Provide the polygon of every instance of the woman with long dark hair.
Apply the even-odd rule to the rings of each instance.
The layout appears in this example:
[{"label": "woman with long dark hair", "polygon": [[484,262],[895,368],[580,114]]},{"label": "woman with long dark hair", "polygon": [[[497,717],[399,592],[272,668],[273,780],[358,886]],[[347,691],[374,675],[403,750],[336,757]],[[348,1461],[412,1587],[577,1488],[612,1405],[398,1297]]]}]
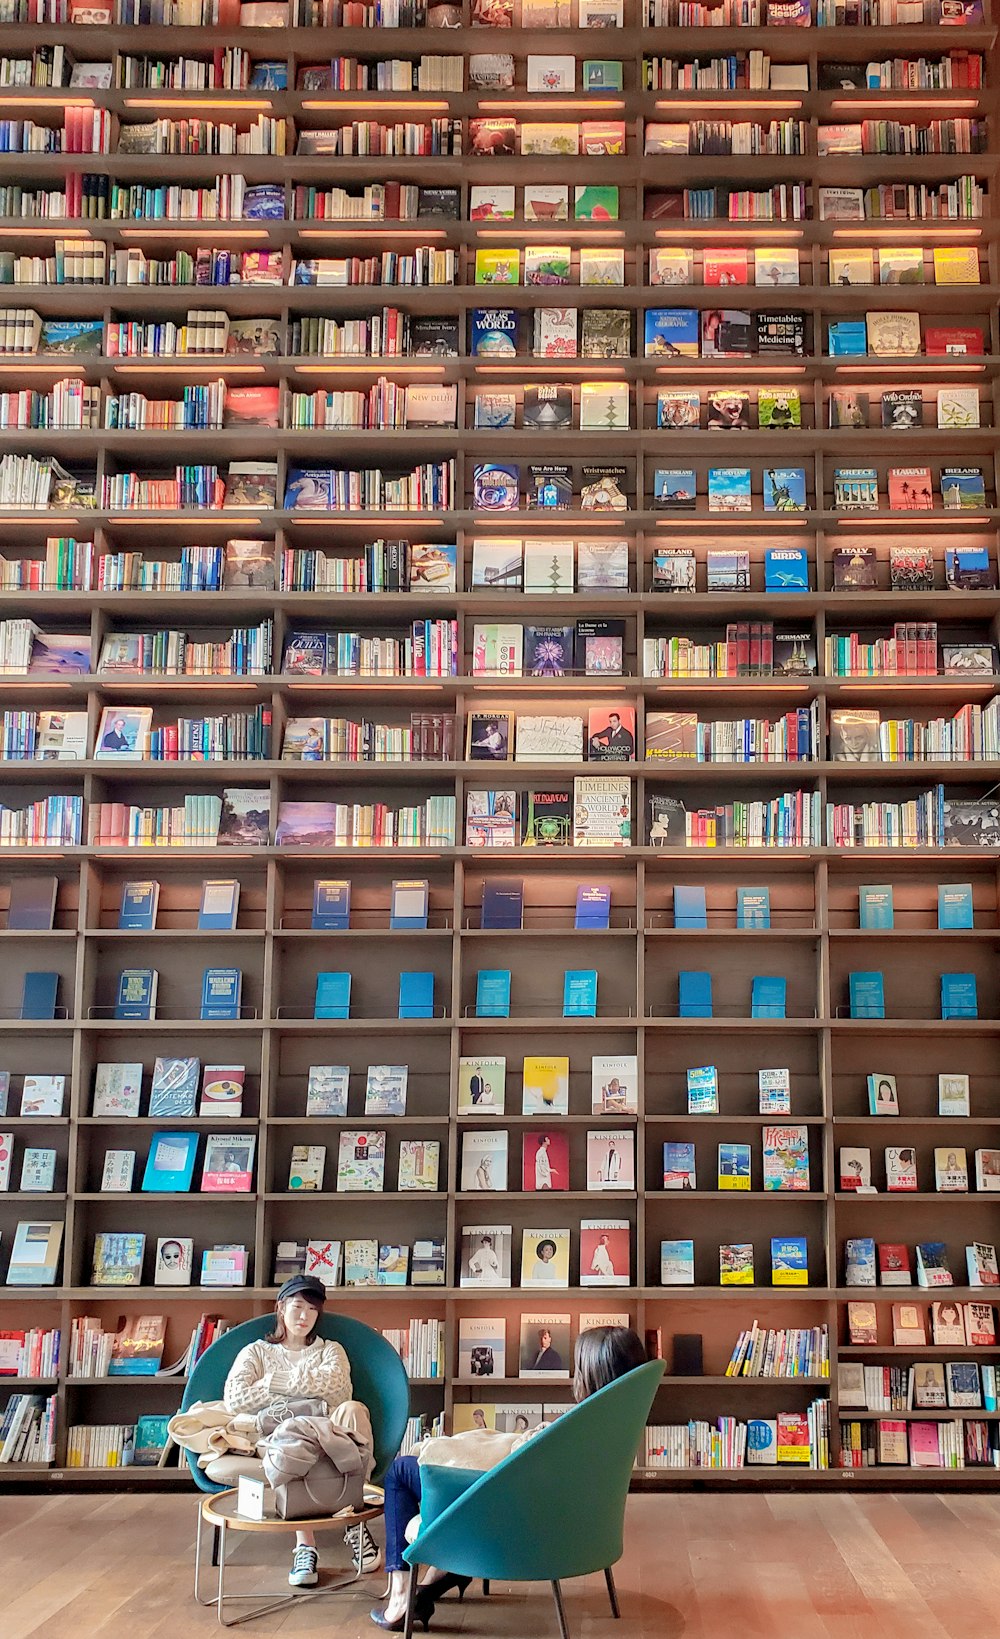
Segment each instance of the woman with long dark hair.
[{"label": "woman with long dark hair", "polygon": [[[371,1621],[387,1631],[401,1632],[404,1628],[408,1575],[402,1555],[407,1543],[406,1528],[419,1515],[421,1491],[420,1462],[417,1455],[396,1458],[385,1476],[386,1563],[390,1578],[385,1606],[371,1611]],[[647,1355],[641,1339],[631,1329],[609,1326],[592,1328],[579,1334],[576,1345],[573,1399],[578,1403],[645,1362]],[[486,1470],[497,1464],[540,1430],[503,1437],[492,1431],[472,1431],[432,1442],[436,1448],[453,1447],[456,1453],[455,1465]],[[471,1579],[425,1566],[415,1605],[415,1617],[427,1631],[436,1603],[450,1588],[457,1588],[461,1600]]]}]

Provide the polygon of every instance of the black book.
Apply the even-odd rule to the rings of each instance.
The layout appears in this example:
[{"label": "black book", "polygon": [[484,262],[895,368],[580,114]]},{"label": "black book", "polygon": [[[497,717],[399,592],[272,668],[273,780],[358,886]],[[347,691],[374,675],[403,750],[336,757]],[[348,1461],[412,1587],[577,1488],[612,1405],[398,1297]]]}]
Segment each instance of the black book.
[{"label": "black book", "polygon": [[572,506],[573,496],[572,473],[569,464],[528,465],[527,507],[532,510],[566,510]]},{"label": "black book", "polygon": [[[569,429],[572,424],[573,398],[571,385],[545,382],[524,388],[522,423],[524,428],[536,428],[548,431]],[[572,488],[570,484],[570,503],[572,496]]]},{"label": "black book", "polygon": [[417,218],[434,217],[457,221],[460,217],[460,189],[452,187],[421,187],[418,192]]},{"label": "black book", "polygon": [[580,619],[576,623],[575,671],[588,676],[622,676],[624,668],[625,619]]},{"label": "black book", "polygon": [[686,840],[686,812],[683,802],[676,798],[658,793],[649,796],[649,845],[656,847],[683,847]]},{"label": "black book", "polygon": [[570,791],[542,791],[530,790],[525,804],[522,841],[525,846],[559,846],[571,843],[573,822],[573,797]]},{"label": "black book", "polygon": [[753,318],[756,354],[766,356],[803,356],[805,348],[805,315],[800,312],[761,312],[754,313]]},{"label": "black book", "polygon": [[883,391],[881,399],[882,428],[894,430],[906,430],[923,427],[923,398],[920,388],[896,389]]},{"label": "black book", "polygon": [[573,670],[573,654],[574,628],[570,626],[539,626],[529,625],[524,628],[523,661],[523,676],[562,677]]},{"label": "black book", "polygon": [[409,330],[410,352],[412,356],[434,356],[438,357],[457,356],[459,349],[459,321],[457,316],[437,316],[423,315],[411,317]]},{"label": "black book", "polygon": [[821,62],[818,69],[818,89],[830,91],[849,90],[864,90],[869,89],[867,82],[867,64],[862,61],[848,63],[844,62]]}]

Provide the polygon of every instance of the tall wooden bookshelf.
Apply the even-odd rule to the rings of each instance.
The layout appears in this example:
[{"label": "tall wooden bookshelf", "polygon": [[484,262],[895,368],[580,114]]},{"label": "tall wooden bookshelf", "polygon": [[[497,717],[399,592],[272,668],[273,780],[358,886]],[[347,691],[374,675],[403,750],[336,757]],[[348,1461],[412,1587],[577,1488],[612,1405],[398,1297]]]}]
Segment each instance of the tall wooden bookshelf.
[{"label": "tall wooden bookshelf", "polygon": [[[157,712],[271,708],[274,758],[246,763],[3,763],[8,807],[54,792],[130,802],[246,785],[266,790],[272,836],[283,799],[455,794],[460,826],[454,849],[16,847],[0,852],[0,905],[17,874],[56,873],[60,888],[52,933],[0,932],[0,1065],[69,1078],[63,1119],[2,1118],[19,1145],[10,1192],[0,1197],[3,1268],[19,1218],[66,1215],[60,1285],[0,1289],[4,1325],[69,1326],[73,1315],[163,1309],[173,1359],[202,1311],[239,1319],[271,1308],[274,1243],[315,1233],[446,1237],[445,1287],[338,1291],[332,1301],[377,1326],[433,1315],[446,1321],[446,1377],[412,1384],[414,1409],[432,1415],[465,1400],[538,1400],[539,1384],[455,1377],[459,1317],[503,1314],[512,1358],[519,1314],[541,1304],[515,1284],[521,1229],[624,1216],[634,1231],[632,1285],[553,1292],[544,1301],[572,1313],[627,1309],[638,1330],[661,1328],[668,1371],[652,1420],[774,1415],[830,1393],[832,1467],[640,1471],[648,1485],[975,1486],[988,1470],[838,1469],[837,1362],[1000,1356],[1000,1350],[892,1349],[889,1304],[915,1289],[844,1287],[845,1238],[945,1239],[960,1282],[967,1242],[1000,1240],[996,1197],[839,1193],[840,1144],[913,1143],[926,1182],[938,1133],[968,1149],[995,1144],[1000,1122],[1000,865],[992,852],[811,848],[709,850],[648,845],[648,797],[663,790],[696,804],[805,788],[826,801],[908,797],[939,780],[954,792],[987,793],[996,763],[881,763],[534,765],[289,763],[278,760],[284,723],[297,714],[454,711],[460,748],[470,710],[580,710],[611,699],[635,705],[640,759],[646,710],[697,709],[714,718],[818,701],[822,735],[836,706],[881,703],[926,716],[992,697],[992,678],[845,679],[823,674],[824,637],[834,631],[885,632],[896,619],[935,620],[956,639],[1000,637],[1000,592],[945,590],[941,554],[953,542],[997,549],[1000,514],[996,72],[993,26],[650,29],[627,0],[624,28],[487,31],[469,24],[446,30],[0,24],[0,55],[63,43],[71,61],[115,60],[122,53],[202,56],[230,45],[295,69],[337,54],[378,58],[509,50],[519,71],[514,90],[418,93],[80,91],[115,121],[194,114],[246,123],[263,110],[297,130],[398,109],[626,120],[627,154],[593,159],[257,157],[9,154],[7,177],[53,188],[69,170],[192,183],[230,172],[285,186],[286,221],[222,223],[0,220],[0,249],[36,252],[58,237],[92,237],[114,246],[280,248],[283,286],[4,286],[0,302],[59,317],[175,317],[200,307],[273,317],[284,339],[298,314],[360,316],[391,303],[414,315],[459,314],[459,356],[428,366],[407,358],[85,359],[83,377],[103,389],[175,396],[188,381],[356,388],[377,378],[458,382],[458,427],[411,431],[7,432],[3,447],[104,473],[278,456],[277,508],[137,512],[0,510],[0,554],[34,557],[53,534],[173,558],[183,545],[265,535],[278,546],[350,551],[380,535],[458,544],[458,591],[433,595],[24,591],[3,596],[3,615],[89,634],[94,666],[108,631],[170,625],[214,633],[274,618],[274,674],[235,678],[3,678],[4,709],[85,708],[92,740],[103,705],[146,703]],[[111,1139],[137,1149],[137,1181],[156,1121],[110,1122],[90,1115],[95,1064],[142,1058],[181,1052],[247,1064],[243,1127],[258,1133],[254,1193],[237,1198],[100,1195],[101,1161]],[[477,247],[552,243],[625,246],[626,285],[562,289],[565,302],[635,311],[632,359],[494,362],[469,356],[468,312],[501,298],[472,280]],[[305,1118],[305,1071],[334,1057],[352,1066],[352,1113],[368,1063],[409,1064],[408,1114],[388,1122],[387,1185],[394,1181],[399,1138],[440,1137],[443,1190],[363,1198],[286,1191],[291,1145],[325,1142],[330,1176],[340,1122]],[[458,1190],[462,1131],[480,1124],[457,1111],[458,1058],[505,1053],[512,1179],[520,1163],[520,1055],[527,1050],[569,1054],[571,1193],[483,1197]],[[668,183],[946,181],[972,174],[986,187],[986,214],[976,221],[867,223],[646,220],[643,190]],[[634,836],[628,849],[479,851],[461,845],[466,791],[492,784],[537,790],[588,771],[632,776]],[[285,635],[303,625],[394,631],[419,616],[456,618],[461,676],[442,679],[291,678],[280,674]],[[644,638],[751,618],[814,631],[820,674],[791,679],[658,679],[641,675]],[[586,615],[625,617],[624,677],[477,679],[468,674],[476,621],[569,622]],[[550,597],[471,587],[472,540],[542,532],[573,539],[627,537],[631,589]],[[450,513],[301,513],[280,506],[290,465],[411,463],[453,456],[459,504]],[[714,308],[723,302],[806,315],[802,358],[659,361],[642,355],[642,311],[662,304]],[[119,1228],[157,1235],[191,1233],[196,1248],[232,1239],[252,1249],[246,1290],[90,1287],[94,1234]],[[486,514],[472,509],[473,466],[483,458],[571,462],[624,465],[629,511]],[[631,427],[611,433],[472,430],[474,387],[601,378],[630,384]],[[832,466],[867,461],[884,473],[895,461],[983,466],[988,504],[974,513],[846,514],[833,508]],[[984,154],[817,158],[817,124],[845,116],[844,103],[919,122],[960,110],[989,121]],[[827,430],[830,386],[940,385],[978,385],[982,428],[963,432]],[[797,384],[804,404],[801,431],[658,432],[656,388],[725,382]],[[639,1113],[605,1120],[636,1130],[638,1189],[621,1196],[583,1192],[592,1054],[638,1055]],[[364,224],[291,220],[293,182],[357,185],[378,175],[460,190],[459,221]],[[168,1484],[172,1470],[66,1470],[65,1427],[174,1409],[179,1380],[68,1380],[63,1369],[55,1390],[60,1440],[51,1483]],[[908,360],[830,358],[826,321],[881,307],[984,329],[985,355]],[[808,153],[793,158],[643,156],[645,123],[736,114],[756,119],[790,112],[809,125]],[[542,178],[617,183],[622,215],[610,224],[469,222],[470,184]],[[390,247],[404,237],[457,250],[455,285],[314,287],[289,284],[292,257]],[[979,285],[834,287],[826,281],[831,246],[974,244],[982,265]],[[665,245],[705,247],[779,245],[799,252],[799,287],[648,286],[646,252]],[[958,50],[986,54],[986,87],[957,94],[817,91],[819,64]],[[643,56],[704,57],[755,48],[810,69],[808,92],[645,92]],[[831,1380],[732,1380],[722,1374],[739,1331],[755,1317],[764,1325],[829,1325]],[[792,1118],[810,1127],[811,1190],[763,1195],[756,1070],[778,1064],[791,1069]],[[652,472],[661,461],[706,468],[739,460],[753,469],[754,507],[749,515],[665,514],[652,507]],[[622,93],[549,98],[524,91],[524,59],[532,52],[614,57],[623,63]],[[460,1228],[485,1216],[514,1226],[514,1289],[474,1294],[456,1285]],[[244,1016],[224,1025],[197,1018],[202,967],[242,968]],[[113,1021],[116,975],[131,966],[155,966],[161,983],[155,1022]],[[781,516],[761,511],[761,472],[773,457],[807,468],[808,510]],[[491,933],[478,925],[484,876],[524,879],[524,929]],[[352,929],[340,935],[309,930],[313,880],[331,875],[352,880]],[[682,598],[650,591],[651,553],[666,542],[694,547],[699,589]],[[793,596],[764,592],[763,549],[776,541],[806,549],[813,589]],[[222,874],[242,884],[237,932],[197,933],[199,884]],[[890,591],[888,549],[915,537],[934,548],[936,591]],[[117,930],[121,883],[139,877],[160,879],[159,924],[152,935]],[[388,932],[390,882],[401,875],[430,879],[428,930]],[[23,974],[58,969],[65,1014],[41,1028],[17,1017]],[[770,1236],[808,1236],[809,1288],[766,1286]],[[707,593],[705,551],[741,543],[751,551],[750,592]],[[316,972],[333,968],[354,974],[351,1020],[327,1024],[311,1018]],[[24,1140],[57,1147],[56,1195],[18,1196],[16,1172]],[[877,546],[877,588],[833,590],[832,552],[857,541]],[[980,1019],[938,1019],[938,974],[958,968],[978,975]],[[664,1140],[696,1141],[701,1188],[683,1197],[660,1188]],[[847,1018],[848,974],[861,966],[885,971],[886,1020]],[[600,973],[597,1018],[561,1018],[561,971],[588,964]],[[717,1141],[754,1145],[751,1193],[711,1190]],[[692,967],[712,970],[716,1013],[711,1022],[677,1017],[677,973]],[[514,972],[510,1020],[474,1018],[476,972],[486,966]],[[432,968],[439,1017],[396,1019],[398,974]],[[894,884],[897,922],[891,932],[858,932],[858,887],[872,881]],[[659,1241],[687,1234],[696,1240],[696,1287],[659,1286]],[[47,387],[67,373],[64,358],[0,358],[0,388]],[[576,933],[572,908],[581,879],[611,883],[609,931]],[[975,931],[937,930],[937,885],[973,881]],[[959,1123],[936,1117],[936,1075],[951,1069],[972,1077],[972,1117]],[[891,1127],[868,1116],[864,1077],[876,1069],[898,1076],[903,1114]],[[718,1244],[754,1240],[756,1288],[718,1286]],[[686,1115],[685,1070],[718,1065],[722,1115]],[[761,971],[787,978],[788,1019],[751,1019],[750,982]],[[880,1308],[880,1344],[848,1348],[845,1302],[871,1296]],[[58,125],[61,91],[12,88],[4,112]],[[770,887],[771,929],[735,930],[736,887]],[[673,888],[707,885],[708,929],[673,928]],[[705,1377],[670,1375],[674,1333],[704,1336]],[[532,310],[540,292],[519,284],[500,292],[504,306]],[[15,1464],[2,1479],[39,1483],[39,1470]]]}]

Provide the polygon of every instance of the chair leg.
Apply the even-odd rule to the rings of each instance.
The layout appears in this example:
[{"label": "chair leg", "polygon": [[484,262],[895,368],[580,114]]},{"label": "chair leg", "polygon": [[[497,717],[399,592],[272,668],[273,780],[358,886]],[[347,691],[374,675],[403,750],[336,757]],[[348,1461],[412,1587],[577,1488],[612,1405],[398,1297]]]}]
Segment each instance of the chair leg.
[{"label": "chair leg", "polygon": [[490,1593],[490,1579],[483,1579],[482,1586],[483,1595],[488,1597]]},{"label": "chair leg", "polygon": [[606,1567],[604,1572],[610,1603],[612,1614],[615,1619],[620,1619],[621,1616],[613,1574],[611,1567]]},{"label": "chair leg", "polygon": [[212,1567],[217,1567],[219,1562],[219,1555],[220,1533],[218,1527],[213,1527],[212,1532],[212,1546],[211,1563]]},{"label": "chair leg", "polygon": [[555,1580],[551,1584],[555,1601],[560,1631],[560,1639],[569,1639],[569,1634],[561,1589],[559,1581]]},{"label": "chair leg", "polygon": [[404,1621],[404,1639],[412,1639],[417,1585],[417,1575],[416,1568],[411,1566],[409,1570],[409,1576],[407,1588],[407,1600]]}]

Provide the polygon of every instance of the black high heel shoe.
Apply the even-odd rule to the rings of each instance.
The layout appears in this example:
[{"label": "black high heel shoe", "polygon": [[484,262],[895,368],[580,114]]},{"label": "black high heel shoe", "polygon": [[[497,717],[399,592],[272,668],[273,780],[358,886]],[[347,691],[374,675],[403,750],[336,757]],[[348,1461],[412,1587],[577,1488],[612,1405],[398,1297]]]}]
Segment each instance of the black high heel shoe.
[{"label": "black high heel shoe", "polygon": [[426,1632],[429,1621],[434,1612],[437,1601],[452,1588],[458,1589],[460,1603],[464,1598],[465,1592],[472,1582],[473,1578],[452,1573],[445,1573],[433,1581],[419,1586],[416,1593],[414,1608],[415,1618],[422,1621]]}]

